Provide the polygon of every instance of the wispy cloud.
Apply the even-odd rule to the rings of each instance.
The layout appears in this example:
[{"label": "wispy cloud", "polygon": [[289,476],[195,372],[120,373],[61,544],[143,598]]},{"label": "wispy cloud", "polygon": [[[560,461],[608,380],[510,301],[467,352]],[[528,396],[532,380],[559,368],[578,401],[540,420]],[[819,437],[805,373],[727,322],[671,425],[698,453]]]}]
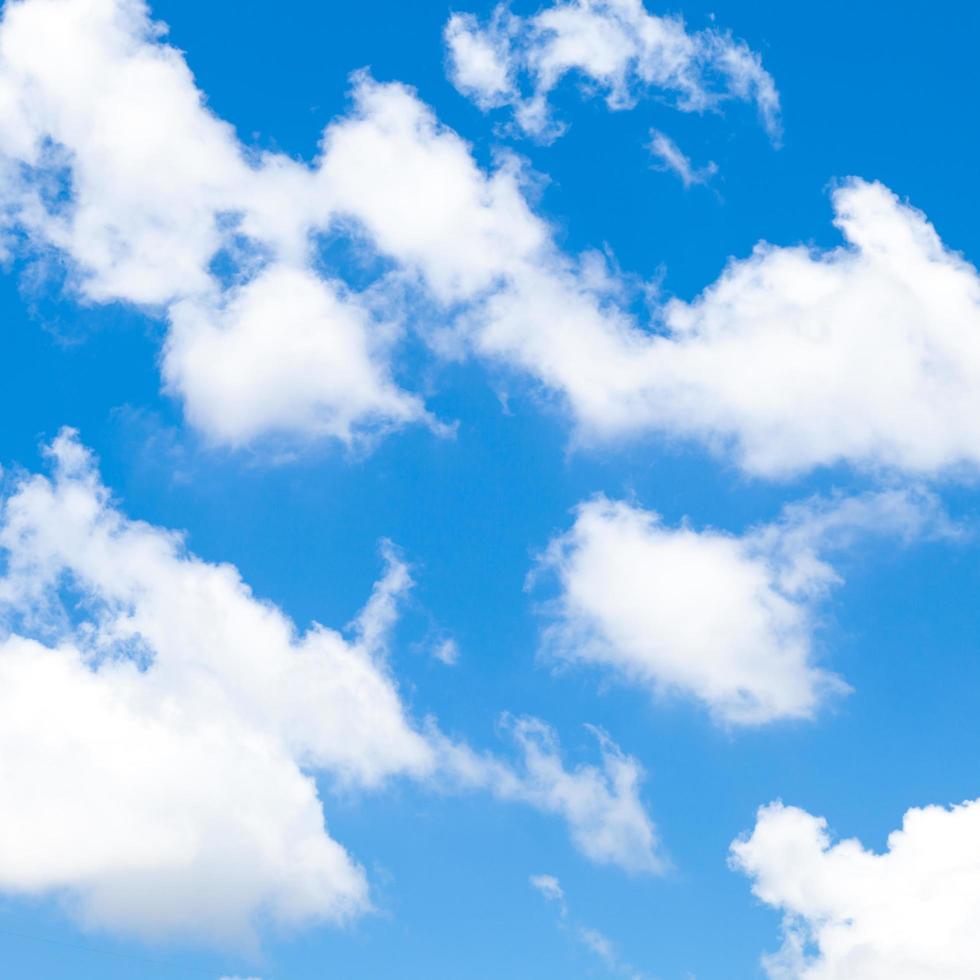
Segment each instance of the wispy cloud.
[{"label": "wispy cloud", "polygon": [[754,102],[767,132],[775,143],[781,134],[779,94],[759,55],[729,33],[712,27],[690,33],[681,18],[650,14],[638,0],[569,0],[546,7],[530,17],[516,16],[506,3],[499,4],[485,23],[465,12],[452,15],[445,30],[450,76],[456,87],[485,110],[510,105],[518,128],[545,141],[561,134],[565,126],[553,118],[548,97],[567,74],[587,78],[590,90],[602,91],[611,110],[626,109],[651,92],[667,93],[681,110],[700,112],[732,99]]},{"label": "wispy cloud", "polygon": [[564,891],[558,879],[548,874],[532,875],[529,880],[533,888],[539,892],[545,900],[554,905],[558,913],[558,921],[561,928],[574,938],[577,943],[595,957],[610,975],[631,980],[648,980],[647,975],[638,970],[620,956],[614,943],[604,934],[598,930],[575,920],[571,914]]},{"label": "wispy cloud", "polygon": [[671,138],[657,129],[652,129],[650,133],[651,139],[649,146],[651,153],[659,160],[658,169],[675,173],[687,188],[697,184],[706,184],[718,170],[717,165],[712,161],[702,167],[696,167]]}]

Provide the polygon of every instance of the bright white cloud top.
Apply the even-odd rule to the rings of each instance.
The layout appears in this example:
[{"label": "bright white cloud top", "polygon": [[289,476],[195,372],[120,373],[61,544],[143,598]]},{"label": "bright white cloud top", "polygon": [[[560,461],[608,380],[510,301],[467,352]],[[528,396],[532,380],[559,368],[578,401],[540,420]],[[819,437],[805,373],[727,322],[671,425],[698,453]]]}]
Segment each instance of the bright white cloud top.
[{"label": "bright white cloud top", "polygon": [[517,767],[450,741],[430,723],[423,731],[409,719],[386,660],[386,644],[400,595],[412,584],[406,566],[388,549],[387,570],[354,626],[352,639],[317,624],[302,634],[278,608],[255,597],[233,566],[205,563],[187,552],[179,535],[122,516],[101,484],[91,456],[67,430],[52,443],[53,477],[23,476],[2,504],[0,549],[5,564],[0,593],[0,890],[18,894],[59,893],[84,924],[155,938],[180,934],[210,941],[239,941],[264,921],[292,924],[346,920],[371,908],[363,868],[327,833],[312,771],[352,788],[376,789],[401,774],[457,790],[475,788],[555,814],[567,823],[576,846],[590,859],[636,871],[659,871],[656,833],[638,797],[642,769],[604,738],[601,765],[565,769],[554,732],[532,718],[511,724],[521,761]]},{"label": "bright white cloud top", "polygon": [[893,491],[834,501],[811,501],[786,508],[780,520],[737,536],[714,530],[664,526],[657,514],[600,496],[579,506],[573,528],[550,543],[538,570],[555,572],[560,595],[545,607],[552,621],[544,633],[544,651],[566,662],[599,666],[628,682],[648,688],[657,696],[679,694],[698,699],[721,723],[754,726],[782,719],[812,717],[825,697],[848,690],[844,681],[815,664],[819,601],[841,580],[825,556],[852,543],[859,535],[886,533],[909,537],[948,529],[934,498]]},{"label": "bright white cloud top", "polygon": [[[943,478],[980,476],[980,275],[912,203],[877,181],[843,176],[830,189],[831,246],[762,240],[708,273],[704,287],[674,298],[620,270],[603,251],[571,252],[537,200],[544,181],[511,149],[489,146],[489,165],[407,85],[353,73],[348,106],[328,122],[311,161],[249,147],[216,112],[143,0],[5,0],[0,25],[0,259],[21,262],[83,305],[123,304],[161,322],[160,384],[210,446],[273,448],[321,438],[357,448],[409,424],[448,434],[454,420],[434,418],[419,391],[437,389],[451,361],[469,360],[563,413],[576,448],[601,449],[603,468],[561,473],[526,464],[546,425],[473,460],[383,474],[372,489],[399,527],[440,531],[469,505],[480,534],[419,534],[420,541],[458,549],[437,602],[457,603],[460,580],[503,574],[501,539],[534,525],[554,500],[579,500],[602,485],[627,486],[625,458],[609,459],[632,439],[696,447],[754,479],[787,480],[827,467],[847,466],[852,495],[812,496],[739,533],[681,521],[600,494],[584,500],[546,546],[531,574],[556,586],[542,606],[541,654],[653,697],[686,699],[727,730],[812,718],[850,688],[825,647],[828,597],[843,584],[841,553],[879,534],[897,543],[961,534],[931,489]],[[383,574],[347,628],[296,625],[285,610],[255,596],[237,568],[196,558],[181,534],[127,517],[101,480],[94,455],[66,428],[46,450],[50,474],[0,474],[0,895],[60,902],[78,924],[130,937],[250,946],[263,931],[348,922],[376,910],[367,856],[353,854],[326,819],[337,793],[383,793],[401,778],[438,794],[478,793],[558,819],[579,856],[633,874],[663,874],[671,864],[643,798],[644,767],[595,725],[593,762],[569,763],[555,731],[537,717],[502,715],[508,752],[483,751],[408,707],[389,648],[412,573],[393,544],[382,542]],[[980,976],[980,799],[957,806],[911,808],[881,854],[831,835],[825,820],[777,802],[759,809],[754,830],[731,845],[731,863],[783,920],[782,948],[763,962],[772,980],[964,980]],[[566,127],[555,107],[571,84],[619,111],[653,98],[684,112],[719,112],[738,101],[753,108],[773,143],[780,139],[780,96],[758,53],[721,26],[692,31],[679,16],[653,14],[640,0],[548,0],[534,13],[452,14],[443,31],[450,81],[480,108],[514,118],[494,138],[555,139]],[[444,692],[476,663],[463,641],[476,623],[488,648],[503,644],[479,595],[449,632],[428,631]],[[530,879],[566,929],[612,974],[639,977],[602,932],[577,922],[556,876]],[[716,169],[706,155],[641,122],[654,165],[689,186],[708,183]],[[49,391],[46,362],[8,401],[46,414],[63,393]],[[529,509],[510,525],[491,512],[504,496],[467,483],[494,471]],[[896,714],[862,718],[861,742],[893,737]],[[970,603],[925,566],[923,597]],[[881,676],[922,682],[914,660],[894,655]],[[98,365],[142,386],[135,357]],[[951,618],[952,641],[968,646],[972,624]],[[484,409],[454,389],[461,418]],[[960,661],[929,680],[956,683]],[[228,502],[228,470],[210,501]],[[350,500],[379,473],[349,483]],[[798,495],[825,489],[825,472]]]},{"label": "bright white cloud top", "polygon": [[976,923],[980,914],[980,800],[949,808],[933,806],[908,810],[901,829],[890,834],[884,853],[870,852],[854,838],[833,843],[825,821],[802,810],[776,803],[761,809],[752,834],[732,844],[732,864],[753,878],[753,891],[764,902],[785,912],[783,949],[763,960],[771,980],[968,980],[980,974],[980,951],[976,939]]},{"label": "bright white cloud top", "polygon": [[301,636],[278,609],[253,597],[233,566],[207,564],[185,553],[178,536],[125,518],[113,508],[87,453],[68,432],[53,443],[54,478],[26,477],[4,503],[0,540],[8,565],[0,587],[5,630],[0,653],[0,769],[5,790],[1,812],[0,885],[10,892],[69,891],[84,923],[154,936],[188,932],[213,939],[238,938],[261,909],[275,920],[344,919],[369,907],[365,874],[325,829],[315,785],[299,766],[328,770],[355,784],[376,785],[394,773],[426,774],[436,766],[432,747],[409,723],[379,649],[391,612],[386,598],[408,585],[405,567],[394,561],[362,615],[361,632],[375,642],[347,642],[337,632],[317,627]]},{"label": "bright white cloud top", "polygon": [[670,302],[664,311],[669,341],[652,341],[650,376],[663,372],[676,398],[669,428],[729,442],[741,467],[769,477],[843,461],[866,467],[899,469],[924,474],[955,466],[980,464],[980,434],[976,402],[980,388],[980,279],[975,268],[947,248],[922,213],[903,203],[881,184],[848,179],[833,192],[835,222],[847,244],[828,251],[760,244],[749,259],[732,262],[718,281],[692,303]]},{"label": "bright white cloud top", "polygon": [[[399,390],[388,373],[387,351],[397,332],[395,325],[374,323],[370,312],[339,283],[319,277],[312,268],[309,233],[328,224],[329,206],[317,189],[313,171],[280,154],[247,155],[230,126],[208,111],[181,54],[163,43],[141,0],[30,0],[5,6],[0,38],[0,182],[7,215],[41,248],[56,248],[69,260],[69,285],[86,299],[101,302],[119,300],[169,312],[173,327],[164,352],[163,369],[169,387],[185,400],[189,417],[214,439],[236,445],[270,432],[291,431],[351,440],[356,431],[424,418],[419,401]],[[211,264],[223,255],[235,272],[223,283]]]},{"label": "bright white cloud top", "polygon": [[[170,326],[161,362],[167,388],[183,399],[189,419],[214,441],[238,446],[272,434],[352,440],[419,419],[437,427],[418,398],[397,385],[398,345],[406,319],[415,322],[435,353],[474,356],[524,375],[559,397],[574,419],[580,441],[611,444],[650,432],[702,442],[756,476],[779,477],[834,463],[928,474],[980,465],[980,284],[976,269],[946,247],[925,217],[881,185],[849,178],[833,192],[835,219],[846,244],[829,250],[760,244],[749,258],[734,261],[697,299],[656,304],[646,325],[628,311],[632,288],[597,254],[570,256],[557,247],[553,230],[528,204],[523,166],[511,156],[490,173],[478,167],[468,147],[404,86],[355,77],[352,111],[328,125],[313,167],[278,154],[245,152],[229,126],[208,111],[181,54],[164,44],[139,0],[23,0],[7,7],[0,33],[0,193],[11,231],[23,232],[34,248],[66,258],[70,287],[90,302],[120,300],[165,313]],[[353,236],[360,247],[385,259],[389,270],[361,293],[318,268],[314,232]],[[599,16],[588,4],[552,8],[570,18]]]},{"label": "bright white cloud top", "polygon": [[842,183],[832,195],[836,218],[847,244],[830,250],[759,245],[749,259],[733,260],[718,280],[690,303],[672,299],[653,312],[658,329],[646,331],[618,303],[620,285],[586,262],[575,267],[550,249],[516,268],[475,319],[475,345],[482,354],[521,369],[564,397],[585,441],[610,443],[652,431],[696,440],[729,457],[746,472],[773,479],[842,461],[863,469],[926,474],[980,466],[980,277],[975,268],[944,246],[927,219],[880,184],[854,179]]},{"label": "bright white cloud top", "polygon": [[680,110],[703,112],[733,98],[754,102],[769,134],[777,140],[780,129],[779,94],[759,55],[726,32],[712,28],[690,33],[680,17],[651,14],[640,0],[571,0],[547,6],[529,18],[515,15],[505,3],[497,6],[488,22],[482,24],[473,14],[454,13],[445,29],[450,77],[456,87],[484,110],[510,105],[519,128],[539,138],[554,138],[565,128],[553,118],[548,98],[566,75],[579,76],[603,94],[610,109],[627,109],[651,93],[671,95]]}]

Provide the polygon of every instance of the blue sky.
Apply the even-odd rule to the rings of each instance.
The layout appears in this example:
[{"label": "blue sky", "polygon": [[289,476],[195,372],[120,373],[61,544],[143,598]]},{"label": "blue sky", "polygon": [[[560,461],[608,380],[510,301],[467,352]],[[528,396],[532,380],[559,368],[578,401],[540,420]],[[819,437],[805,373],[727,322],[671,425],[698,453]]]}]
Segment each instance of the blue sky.
[{"label": "blue sky", "polygon": [[[513,4],[509,20],[486,3],[332,4],[159,0],[149,13],[169,30],[155,36],[136,0],[7,0],[0,32],[0,179],[7,264],[0,282],[4,319],[0,621],[1,726],[0,939],[4,975],[29,977],[494,978],[967,978],[980,971],[980,949],[967,928],[980,904],[980,816],[962,802],[977,799],[977,475],[980,468],[980,241],[974,196],[977,11],[969,4],[892,5],[687,4],[679,10],[619,2]],[[624,55],[621,78],[629,97],[609,106],[609,75],[568,66],[550,91],[535,67],[559,58],[539,18],[557,12],[617,26],[613,51],[636,41],[635,25],[671,27],[675,45],[646,52],[653,69],[679,56],[687,73],[651,81]],[[462,32],[494,47],[518,93],[467,86],[446,42],[451,14]],[[651,129],[665,134],[704,178],[687,185],[650,150]],[[549,124],[520,125],[536,84]],[[767,130],[760,78],[779,92]],[[726,76],[731,52],[750,56]]]}]

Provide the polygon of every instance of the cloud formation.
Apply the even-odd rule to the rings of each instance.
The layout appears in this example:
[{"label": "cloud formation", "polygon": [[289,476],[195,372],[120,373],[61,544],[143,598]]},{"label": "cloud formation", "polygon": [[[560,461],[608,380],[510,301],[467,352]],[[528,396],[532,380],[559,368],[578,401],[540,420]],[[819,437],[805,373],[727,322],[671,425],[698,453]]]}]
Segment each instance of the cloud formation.
[{"label": "cloud formation", "polygon": [[398,337],[398,323],[377,320],[343,283],[316,272],[310,233],[329,224],[329,206],[317,189],[313,170],[281,154],[248,152],[229,125],[208,110],[181,53],[162,43],[163,28],[151,21],[143,0],[23,0],[5,5],[0,33],[0,190],[9,246],[25,233],[36,251],[55,251],[67,260],[68,287],[89,302],[124,301],[167,316],[171,329],[162,360],[168,388],[185,401],[189,417],[213,440],[238,445],[273,432],[331,436],[349,443],[358,433],[427,418],[419,400],[401,390],[392,379],[389,354]]},{"label": "cloud formation", "polygon": [[760,244],[749,259],[732,261],[721,277],[690,304],[673,300],[663,310],[669,337],[651,340],[649,378],[670,379],[649,401],[669,429],[727,443],[744,469],[763,476],[777,476],[839,462],[925,474],[956,466],[980,464],[980,430],[975,427],[980,376],[980,279],[975,268],[945,246],[925,217],[880,184],[851,179],[838,186],[833,195],[835,222],[847,244],[830,250]]},{"label": "cloud formation", "polygon": [[761,808],[752,834],[732,844],[732,865],[753,878],[753,891],[763,902],[785,912],[783,946],[778,953],[765,957],[764,966],[771,980],[968,980],[980,974],[980,949],[976,941],[976,924],[980,911],[980,800],[948,808],[936,806],[908,809],[901,829],[890,834],[885,852],[871,853],[854,838],[833,843],[825,821],[802,810],[777,803]]},{"label": "cloud formation", "polygon": [[260,915],[282,923],[348,919],[370,907],[364,871],[326,831],[311,769],[355,786],[376,787],[395,774],[426,775],[436,767],[435,749],[408,719],[383,655],[395,597],[409,585],[407,570],[393,554],[351,641],[319,625],[300,635],[279,609],[255,598],[232,566],[205,563],[186,552],[179,536],[122,516],[113,506],[87,451],[66,431],[51,446],[54,475],[23,478],[4,502],[0,538],[7,569],[0,583],[3,640],[0,644],[0,769],[5,790],[0,812],[0,888],[20,894],[66,893],[83,924],[153,937],[179,933],[221,942],[241,939]]},{"label": "cloud formation", "polygon": [[601,931],[577,921],[571,916],[564,891],[558,879],[548,874],[531,875],[529,881],[532,887],[548,902],[557,907],[559,924],[562,929],[568,930],[577,943],[589,951],[599,962],[609,975],[623,977],[629,980],[645,980],[645,975],[621,958],[614,943]]},{"label": "cloud formation", "polygon": [[541,811],[561,816],[568,825],[573,842],[589,858],[597,863],[617,866],[634,873],[661,873],[668,867],[661,853],[658,836],[639,798],[643,771],[637,760],[624,754],[604,732],[594,729],[601,751],[601,767],[582,765],[571,771],[566,770],[562,762],[556,737],[551,729],[536,719],[523,718],[514,723],[514,734],[523,757],[523,768],[515,779],[507,772],[495,777],[495,792],[503,797],[525,801]]},{"label": "cloud formation", "polygon": [[59,894],[84,925],[155,938],[182,936],[214,942],[240,942],[265,921],[290,925],[347,920],[370,909],[368,882],[360,865],[328,833],[312,772],[353,789],[379,789],[394,776],[406,776],[455,791],[476,789],[556,815],[568,825],[575,846],[592,860],[636,871],[658,871],[656,834],[639,798],[640,768],[606,739],[601,741],[602,764],[565,769],[555,733],[535,718],[511,723],[517,763],[478,753],[440,733],[433,721],[420,728],[409,717],[387,662],[386,647],[400,597],[411,584],[410,572],[389,545],[384,550],[387,569],[348,636],[316,624],[303,633],[276,607],[255,597],[233,566],[205,563],[187,551],[180,536],[121,515],[101,482],[90,454],[67,429],[50,446],[53,476],[24,476],[15,481],[0,510],[0,719],[0,890],[20,895]]},{"label": "cloud formation", "polygon": [[536,572],[553,572],[561,593],[544,607],[551,621],[543,635],[543,650],[560,661],[598,666],[624,681],[646,687],[657,696],[680,694],[701,701],[720,722],[736,725],[756,725],[789,718],[810,718],[829,695],[849,690],[841,679],[816,665],[816,637],[820,599],[841,580],[824,556],[849,545],[859,535],[882,533],[908,537],[949,531],[936,499],[907,492],[891,491],[825,502],[818,499],[787,507],[778,521],[738,536],[715,530],[665,526],[657,514],[600,496],[578,506],[573,528],[551,541]]},{"label": "cloud formation", "polygon": [[[945,247],[925,217],[880,184],[849,178],[834,190],[833,205],[846,244],[829,250],[761,244],[692,301],[656,302],[642,321],[632,310],[636,290],[597,253],[567,255],[556,243],[555,230],[530,207],[526,166],[506,154],[489,170],[477,166],[469,147],[405,86],[354,77],[351,109],[325,128],[319,158],[310,166],[278,154],[249,152],[207,108],[181,54],[165,44],[140,0],[22,0],[6,6],[0,32],[0,196],[8,249],[63,259],[70,289],[86,302],[128,301],[168,319],[161,366],[167,389],[183,400],[188,418],[213,441],[238,446],[275,434],[357,440],[415,420],[439,428],[418,398],[397,384],[398,344],[410,323],[438,356],[472,356],[530,379],[568,408],[580,443],[610,443],[650,433],[700,442],[754,475],[775,478],[834,463],[923,474],[980,466],[980,281],[973,267]],[[378,261],[381,270],[358,291],[325,264],[318,243],[337,236]],[[590,5],[550,7],[558,19],[600,16]]]},{"label": "cloud formation", "polygon": [[754,475],[776,479],[841,461],[866,470],[890,470],[922,475],[980,466],[980,403],[980,278],[974,268],[945,247],[925,217],[880,184],[850,178],[832,194],[837,223],[847,244],[828,250],[760,244],[749,258],[732,261],[719,279],[689,303],[676,299],[653,305],[647,327],[628,311],[631,291],[598,254],[571,257],[557,248],[553,231],[528,205],[521,166],[511,157],[489,174],[477,167],[467,147],[404,87],[361,81],[352,114],[327,128],[323,173],[336,191],[338,206],[366,236],[366,241],[433,299],[429,343],[518,371],[559,396],[574,418],[581,443],[608,444],[650,433],[697,441]]},{"label": "cloud formation", "polygon": [[600,765],[582,764],[566,770],[556,733],[538,718],[503,716],[503,726],[518,748],[521,764],[515,766],[490,755],[476,753],[467,746],[441,742],[442,764],[452,786],[488,791],[500,800],[524,803],[540,811],[561,818],[568,827],[573,844],[590,860],[636,874],[659,874],[667,869],[657,832],[639,796],[644,773],[638,760],[623,753],[604,731],[592,728],[600,747]]},{"label": "cloud formation", "polygon": [[681,181],[686,188],[699,184],[706,184],[717,171],[717,167],[712,161],[702,167],[696,167],[671,138],[661,131],[653,129],[650,134],[651,140],[649,148],[651,153],[659,163],[654,165],[659,169],[674,173]]},{"label": "cloud formation", "polygon": [[773,79],[763,68],[760,56],[729,33],[712,28],[689,33],[680,17],[651,15],[640,0],[570,0],[547,6],[529,18],[514,15],[507,4],[499,4],[485,24],[472,14],[454,13],[445,28],[449,73],[454,86],[484,110],[509,106],[521,131],[547,140],[559,136],[565,127],[553,118],[549,98],[566,75],[580,76],[592,90],[603,93],[610,110],[630,109],[640,98],[654,93],[671,95],[680,110],[703,112],[731,99],[755,102],[766,130],[775,141],[780,133],[779,97]]},{"label": "cloud formation", "polygon": [[576,420],[582,441],[605,444],[651,432],[698,441],[753,475],[779,479],[821,466],[846,463],[865,470],[931,475],[959,468],[975,472],[980,464],[980,281],[976,268],[945,247],[925,217],[880,184],[851,179],[836,187],[833,210],[847,244],[828,250],[759,244],[750,258],[732,261],[719,279],[690,303],[672,299],[652,310],[655,330],[644,329],[624,308],[621,287],[604,268],[570,262],[546,250],[512,270],[504,286],[473,314],[478,353],[526,372],[562,397]]}]

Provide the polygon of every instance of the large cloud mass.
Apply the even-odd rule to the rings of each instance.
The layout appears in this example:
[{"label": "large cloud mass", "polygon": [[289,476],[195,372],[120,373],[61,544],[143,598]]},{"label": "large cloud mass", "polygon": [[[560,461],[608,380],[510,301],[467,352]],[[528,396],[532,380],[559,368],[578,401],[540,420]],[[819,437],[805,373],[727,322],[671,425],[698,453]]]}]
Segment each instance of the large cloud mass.
[{"label": "large cloud mass", "polygon": [[303,770],[316,768],[356,785],[375,786],[394,773],[425,775],[436,765],[432,745],[410,724],[385,664],[382,647],[394,608],[392,600],[408,583],[406,568],[394,558],[360,620],[359,636],[352,641],[319,625],[301,635],[278,609],[255,598],[232,566],[205,563],[186,553],[178,536],[122,516],[112,506],[87,453],[68,433],[53,443],[54,479],[35,476],[21,481],[4,503],[0,534],[7,571],[0,583],[0,779],[5,787],[0,812],[0,887],[19,893],[67,892],[83,922],[151,935],[189,933],[212,939],[237,939],[260,912],[284,922],[346,918],[368,908],[367,882],[361,869],[326,832],[314,782]]},{"label": "large cloud mass", "polygon": [[[478,167],[468,146],[406,87],[355,76],[352,109],[326,127],[319,157],[311,167],[278,154],[248,152],[206,107],[181,54],[164,44],[140,0],[19,0],[6,6],[0,33],[0,196],[10,247],[64,257],[70,287],[88,301],[123,300],[166,315],[170,328],[161,363],[167,389],[183,398],[189,418],[212,440],[237,446],[275,433],[352,439],[428,416],[420,400],[396,383],[398,342],[409,322],[438,354],[472,355],[528,376],[567,405],[582,441],[607,443],[652,432],[700,441],[754,474],[776,477],[836,462],[926,474],[980,463],[980,280],[974,267],[945,247],[926,218],[881,185],[851,178],[838,185],[832,200],[845,245],[828,250],[760,245],[690,303],[675,300],[653,306],[647,327],[631,311],[630,286],[598,255],[568,256],[528,202],[525,169],[505,155],[491,171]],[[356,292],[317,250],[323,235],[355,240],[358,254],[384,259],[369,286]],[[582,4],[561,8],[563,18],[584,15]]]},{"label": "large cloud mass", "polygon": [[871,853],[854,838],[833,843],[825,821],[797,808],[774,804],[761,808],[753,833],[732,846],[734,865],[753,878],[753,891],[762,901],[785,912],[783,948],[763,961],[771,980],[970,980],[980,975],[980,945],[977,941],[977,922],[980,917],[980,800],[949,808],[932,806],[908,810],[901,829],[890,834],[885,852]]},{"label": "large cloud mass", "polygon": [[91,455],[68,430],[52,443],[53,477],[25,476],[14,482],[0,513],[0,783],[0,890],[20,894],[61,894],[85,924],[149,936],[188,935],[213,941],[239,940],[264,919],[287,923],[346,919],[370,908],[367,879],[359,865],[326,833],[313,771],[351,788],[377,788],[400,774],[456,791],[476,789],[556,815],[567,824],[575,846],[592,860],[636,871],[659,870],[658,838],[638,795],[643,770],[603,736],[601,764],[565,768],[556,736],[543,722],[524,717],[509,725],[519,755],[515,765],[451,741],[430,722],[421,730],[408,716],[387,663],[386,645],[400,596],[411,583],[407,567],[386,546],[387,570],[347,637],[317,624],[301,634],[281,610],[255,597],[233,566],[207,563],[187,552],[179,535],[122,516],[99,481]]},{"label": "large cloud mass", "polygon": [[313,171],[281,154],[248,154],[231,127],[208,110],[181,53],[166,45],[141,0],[18,0],[5,4],[0,37],[0,185],[7,222],[27,234],[36,248],[57,250],[68,259],[69,284],[86,299],[99,302],[119,300],[170,313],[174,326],[162,363],[169,388],[185,400],[190,416],[210,438],[237,445],[268,433],[293,432],[351,440],[358,432],[424,418],[420,401],[397,388],[390,375],[388,355],[398,324],[377,322],[340,282],[316,274],[309,239],[312,229],[328,225],[329,209],[314,185]]}]

